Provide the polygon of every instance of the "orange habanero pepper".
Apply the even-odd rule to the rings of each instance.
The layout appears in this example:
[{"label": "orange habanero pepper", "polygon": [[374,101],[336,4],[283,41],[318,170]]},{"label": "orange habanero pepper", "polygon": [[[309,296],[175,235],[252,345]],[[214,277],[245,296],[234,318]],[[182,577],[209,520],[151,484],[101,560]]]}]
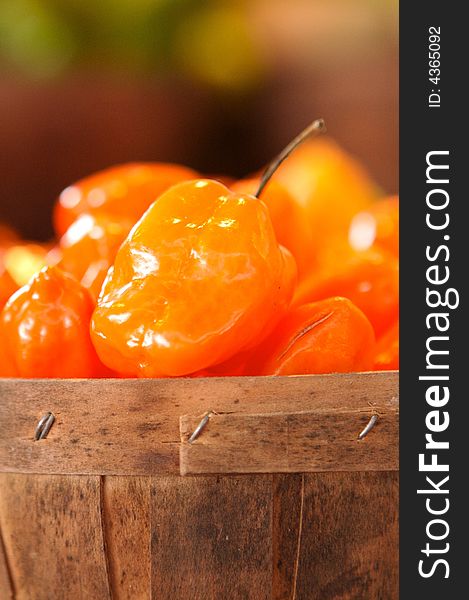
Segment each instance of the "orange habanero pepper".
[{"label": "orange habanero pepper", "polygon": [[93,308],[93,302],[88,292],[74,279],[56,267],[45,267],[26,285],[17,291],[8,301],[0,315],[0,330],[2,334],[2,351],[10,358],[10,365],[1,369],[3,376],[14,376],[31,378],[50,377],[60,377],[81,378],[106,376],[109,372],[100,362],[92,345],[89,330],[89,324]]},{"label": "orange habanero pepper", "polygon": [[297,149],[292,157],[281,165],[275,174],[275,179],[283,184],[306,214],[307,222],[312,232],[314,246],[313,251],[317,253],[336,236],[346,239],[351,220],[356,213],[367,208],[378,195],[378,188],[360,164],[330,139],[320,138],[306,142]]},{"label": "orange habanero pepper", "polygon": [[197,177],[196,172],[184,166],[162,163],[131,163],[117,166],[104,170],[83,179],[65,189],[60,196],[54,210],[54,224],[57,235],[62,236],[79,215],[83,213],[106,213],[116,217],[129,219],[135,223],[158,196],[172,185],[179,182]]},{"label": "orange habanero pepper", "polygon": [[249,375],[288,375],[362,371],[371,369],[373,363],[374,335],[372,327],[365,315],[351,302],[345,298],[335,297],[290,309],[270,335],[260,346],[253,350],[248,370]]},{"label": "orange habanero pepper", "polygon": [[92,338],[101,360],[115,371],[128,375],[150,377],[187,375],[225,361],[236,354],[252,346],[269,333],[287,309],[292,296],[296,269],[292,255],[277,243],[266,205],[253,196],[233,193],[221,183],[210,180],[196,180],[177,184],[161,195],[145,214],[122,245],[104,283],[92,320]]}]

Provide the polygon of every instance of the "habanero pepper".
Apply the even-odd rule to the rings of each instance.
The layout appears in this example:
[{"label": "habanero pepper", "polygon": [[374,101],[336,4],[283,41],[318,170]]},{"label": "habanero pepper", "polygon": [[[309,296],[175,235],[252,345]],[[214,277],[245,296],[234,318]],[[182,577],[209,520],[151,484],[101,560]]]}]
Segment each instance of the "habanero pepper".
[{"label": "habanero pepper", "polygon": [[378,188],[362,166],[330,139],[319,138],[307,142],[300,147],[292,158],[280,166],[275,175],[275,179],[283,184],[306,214],[306,221],[313,235],[314,252],[319,253],[325,245],[330,244],[333,239],[337,237],[346,239],[351,220],[356,213],[367,209],[378,196],[379,192]]},{"label": "habanero pepper", "polygon": [[57,234],[60,238],[81,213],[93,214],[106,213],[115,217],[128,219],[135,223],[160,194],[176,183],[197,177],[197,173],[191,169],[178,165],[163,163],[130,163],[109,168],[87,177],[68,187],[61,193],[54,210],[54,226]]},{"label": "habanero pepper", "polygon": [[102,361],[115,371],[123,375],[151,377],[192,375],[228,362],[236,355],[246,352],[266,337],[289,307],[296,279],[296,264],[290,252],[278,244],[267,207],[259,198],[276,169],[303,140],[324,130],[324,122],[320,119],[312,123],[292,141],[266,169],[255,195],[233,193],[220,182],[204,179],[183,182],[170,188],[154,202],[133,229],[120,248],[104,282],[91,323],[92,340]]},{"label": "habanero pepper", "polygon": [[210,180],[194,180],[175,185],[159,197],[133,229],[117,253],[114,265],[109,271],[92,317],[92,339],[99,356],[108,367],[127,376],[159,377],[187,375],[223,362],[252,346],[267,335],[288,308],[293,292],[296,271],[293,256],[277,243],[266,205],[255,197],[231,192],[221,183]]},{"label": "habanero pepper", "polygon": [[299,306],[290,309],[263,343],[254,349],[248,363],[247,374],[256,375],[291,375],[362,371],[370,370],[373,366],[374,346],[375,341],[373,329],[367,318],[352,302],[345,298],[335,297],[316,302]]},{"label": "habanero pepper", "polygon": [[88,291],[81,286],[79,282],[56,267],[45,267],[11,297],[0,314],[0,324],[2,352],[8,359],[8,363],[4,363],[1,370],[2,376],[33,378],[51,378],[56,377],[87,378],[109,376],[110,371],[102,365],[97,356],[90,339],[89,324],[94,305]]}]

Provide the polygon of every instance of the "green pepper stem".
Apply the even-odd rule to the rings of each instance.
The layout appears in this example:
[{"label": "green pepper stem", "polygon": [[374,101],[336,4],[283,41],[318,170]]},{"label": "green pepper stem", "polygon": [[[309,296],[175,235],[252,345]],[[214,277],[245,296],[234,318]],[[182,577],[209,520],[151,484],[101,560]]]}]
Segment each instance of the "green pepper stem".
[{"label": "green pepper stem", "polygon": [[314,137],[317,135],[326,131],[325,123],[323,119],[317,119],[310,124],[285,147],[280,153],[280,154],[271,161],[263,173],[257,192],[255,194],[255,198],[260,198],[261,194],[275,172],[284,160],[301,144],[309,137]]}]

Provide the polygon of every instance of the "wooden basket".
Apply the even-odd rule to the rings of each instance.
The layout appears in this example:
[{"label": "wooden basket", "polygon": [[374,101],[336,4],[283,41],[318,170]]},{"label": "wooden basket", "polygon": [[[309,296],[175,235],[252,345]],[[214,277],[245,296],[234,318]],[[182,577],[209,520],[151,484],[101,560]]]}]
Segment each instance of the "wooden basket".
[{"label": "wooden basket", "polygon": [[[398,373],[368,373],[318,376],[151,380],[0,380],[0,600],[117,600],[124,599],[245,600],[381,600],[398,599]],[[56,417],[46,439],[34,440],[36,424],[47,411]],[[357,438],[375,414],[377,423],[362,440]],[[199,435],[191,436],[201,422]]]}]

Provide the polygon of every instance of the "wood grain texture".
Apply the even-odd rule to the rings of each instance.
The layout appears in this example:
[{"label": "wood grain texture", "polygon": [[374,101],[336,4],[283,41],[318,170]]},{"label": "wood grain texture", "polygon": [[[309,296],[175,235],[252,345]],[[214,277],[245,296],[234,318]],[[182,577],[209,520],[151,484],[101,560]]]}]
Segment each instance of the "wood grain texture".
[{"label": "wood grain texture", "polygon": [[396,472],[348,472],[342,473],[229,475],[185,477],[161,476],[150,478],[0,474],[0,521],[8,560],[7,577],[0,580],[0,599],[13,595],[19,600],[97,600],[190,598],[194,600],[349,600],[398,600],[398,480]]},{"label": "wood grain texture", "polygon": [[196,418],[187,416],[181,417],[181,439],[180,460],[181,474],[236,473],[292,473],[331,471],[378,471],[398,469],[398,443],[399,425],[397,407],[389,408],[383,412],[373,430],[362,441],[357,438],[370,419],[372,410],[368,405],[366,408],[345,411],[328,409],[311,412],[240,415],[236,413],[221,415],[213,414],[197,439],[190,444],[188,440],[200,421],[200,417]]},{"label": "wood grain texture", "polygon": [[272,600],[291,600],[297,574],[298,556],[303,506],[302,502],[303,498],[304,474],[279,474],[273,476],[273,508],[272,531],[273,570],[272,593]]},{"label": "wood grain texture", "polygon": [[16,600],[106,600],[111,599],[102,533],[100,477],[77,477],[63,476],[0,474],[0,524],[14,587]]},{"label": "wood grain texture", "polygon": [[103,477],[103,516],[107,557],[113,600],[150,600],[150,541],[151,537],[150,526],[150,479],[139,477],[117,477]]},{"label": "wood grain texture", "polygon": [[296,581],[291,598],[298,600],[353,600],[357,599],[378,600],[398,600],[398,473],[371,473],[322,473],[305,475],[305,484],[303,492],[299,557]]},{"label": "wood grain texture", "polygon": [[193,600],[270,600],[272,585],[272,478],[268,475],[235,477],[208,477],[186,478],[162,477],[154,478],[152,486],[152,596],[154,600],[161,600],[189,598]]},{"label": "wood grain texture", "polygon": [[13,600],[14,596],[14,591],[12,583],[8,561],[5,551],[2,535],[0,530],[0,599],[5,600]]},{"label": "wood grain texture", "polygon": [[[109,475],[134,475],[179,474],[180,415],[197,417],[209,410],[222,414],[248,415],[253,413],[338,412],[371,413],[370,402],[378,412],[394,411],[398,403],[398,372],[378,373],[344,374],[289,377],[252,377],[196,379],[128,380],[0,380],[0,471],[7,472]],[[54,412],[56,420],[46,441],[33,442],[33,434],[37,421],[47,411]]]}]

